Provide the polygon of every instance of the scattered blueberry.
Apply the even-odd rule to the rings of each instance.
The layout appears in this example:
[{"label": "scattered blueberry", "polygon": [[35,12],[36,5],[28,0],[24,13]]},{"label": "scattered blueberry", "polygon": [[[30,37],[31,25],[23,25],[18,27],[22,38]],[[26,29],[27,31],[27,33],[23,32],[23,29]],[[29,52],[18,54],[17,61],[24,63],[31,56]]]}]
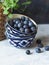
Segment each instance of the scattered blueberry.
[{"label": "scattered blueberry", "polygon": [[38,44],[42,43],[41,42],[41,39],[37,39],[36,42]]},{"label": "scattered blueberry", "polygon": [[45,46],[45,50],[48,51],[49,51],[49,46]]},{"label": "scattered blueberry", "polygon": [[38,47],[34,50],[38,53],[41,53],[41,49]]},{"label": "scattered blueberry", "polygon": [[25,21],[25,17],[23,15],[21,18],[22,21]]},{"label": "scattered blueberry", "polygon": [[42,42],[41,44],[38,44],[39,49],[40,48],[44,47],[43,46]]},{"label": "scattered blueberry", "polygon": [[31,53],[30,50],[27,50],[26,53],[28,55],[32,54]]}]

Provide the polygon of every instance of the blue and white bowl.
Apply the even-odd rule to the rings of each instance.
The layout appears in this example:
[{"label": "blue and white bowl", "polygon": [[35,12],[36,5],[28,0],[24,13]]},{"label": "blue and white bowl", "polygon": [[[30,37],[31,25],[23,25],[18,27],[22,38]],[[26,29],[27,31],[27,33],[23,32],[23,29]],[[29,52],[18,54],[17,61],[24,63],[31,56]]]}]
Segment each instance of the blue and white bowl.
[{"label": "blue and white bowl", "polygon": [[[27,35],[26,35],[23,33],[22,33],[10,26],[9,22],[6,23],[6,35],[9,40],[10,43],[16,47],[20,48],[24,48],[30,46],[33,42],[34,39],[37,32],[37,25],[30,17],[30,19],[34,24],[36,27],[36,32],[35,30],[36,33],[31,34],[33,33],[31,33]],[[13,18],[21,18],[21,16],[23,16],[27,17],[27,16],[19,14],[13,14]]]}]

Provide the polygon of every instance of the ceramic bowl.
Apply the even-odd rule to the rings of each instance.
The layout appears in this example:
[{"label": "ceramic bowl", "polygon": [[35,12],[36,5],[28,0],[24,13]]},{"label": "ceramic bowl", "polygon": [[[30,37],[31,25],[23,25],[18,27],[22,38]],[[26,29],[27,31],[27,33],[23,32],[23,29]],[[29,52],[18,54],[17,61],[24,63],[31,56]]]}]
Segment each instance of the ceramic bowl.
[{"label": "ceramic bowl", "polygon": [[[21,32],[17,30],[12,27],[11,26],[9,20],[6,24],[6,35],[9,40],[10,43],[16,47],[21,48],[29,47],[32,43],[33,45],[33,41],[35,37],[37,32],[37,27],[38,29],[36,22],[35,24],[35,20],[34,22],[31,18],[29,18],[33,23],[35,25],[36,29],[35,33],[31,33],[26,35],[25,33],[21,33]],[[18,14],[13,14],[13,15],[12,19],[17,18],[21,18],[21,16],[29,17],[24,15]],[[11,19],[10,18],[10,20],[11,20]]]}]

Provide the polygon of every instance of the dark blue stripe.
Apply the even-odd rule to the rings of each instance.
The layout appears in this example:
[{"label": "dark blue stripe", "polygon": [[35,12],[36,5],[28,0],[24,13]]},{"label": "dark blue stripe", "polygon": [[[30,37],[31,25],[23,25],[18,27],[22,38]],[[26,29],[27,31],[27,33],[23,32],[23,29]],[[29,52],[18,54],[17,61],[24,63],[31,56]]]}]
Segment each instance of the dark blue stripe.
[{"label": "dark blue stripe", "polygon": [[17,38],[11,37],[10,35],[7,37],[13,40],[28,40],[30,38],[23,38],[19,37],[21,38]]},{"label": "dark blue stripe", "polygon": [[12,38],[8,38],[12,40],[16,40],[23,41],[21,40],[26,40],[28,39],[24,39],[18,38],[20,39]]},{"label": "dark blue stripe", "polygon": [[[17,44],[13,41],[10,39],[11,40],[10,43],[15,47],[23,47],[23,46],[19,45],[19,43],[17,43]],[[14,42],[14,44],[11,43]],[[16,44],[16,46],[13,45]],[[12,41],[12,42],[11,41]]]},{"label": "dark blue stripe", "polygon": [[8,32],[7,33],[14,36],[18,36],[19,38],[19,34],[15,34]]},{"label": "dark blue stripe", "polygon": [[14,34],[9,32],[9,34],[12,34],[10,35],[21,37],[26,38],[30,37],[29,38],[31,37],[35,37],[35,34],[30,36],[26,36],[20,35],[17,33]]},{"label": "dark blue stripe", "polygon": [[[12,34],[11,34],[10,33],[9,38],[14,38],[15,39],[17,38],[11,37],[11,35],[17,37],[21,37],[19,38],[24,39],[34,38],[36,36],[32,37],[34,36],[26,37],[16,35],[18,36],[16,36]],[[8,31],[7,33],[9,34]]]},{"label": "dark blue stripe", "polygon": [[12,41],[17,44],[21,42],[22,41],[16,42],[15,41],[17,40],[13,41],[11,38],[10,40]]}]

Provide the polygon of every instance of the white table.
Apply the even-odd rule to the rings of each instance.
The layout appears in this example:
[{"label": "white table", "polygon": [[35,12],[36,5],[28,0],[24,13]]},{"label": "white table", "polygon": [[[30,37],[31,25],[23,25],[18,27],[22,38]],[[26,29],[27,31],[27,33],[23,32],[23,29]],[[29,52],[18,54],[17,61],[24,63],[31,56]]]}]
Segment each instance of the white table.
[{"label": "white table", "polygon": [[[0,41],[0,65],[49,65],[49,51],[45,51],[43,47],[42,51],[43,49],[43,53],[39,53],[39,54],[35,52],[34,48],[33,50],[34,47],[30,48],[27,49],[30,49],[31,53],[32,52],[34,53],[30,55],[28,55],[24,52],[26,52],[26,49],[20,49],[16,48],[9,43],[8,40],[3,40],[5,41]],[[38,37],[39,38],[42,39],[42,43],[45,45],[47,45],[49,42],[49,32],[48,28],[49,30],[49,25],[48,24],[46,25],[38,25],[38,30],[35,41]],[[34,44],[35,46],[35,42],[34,40]]]}]

